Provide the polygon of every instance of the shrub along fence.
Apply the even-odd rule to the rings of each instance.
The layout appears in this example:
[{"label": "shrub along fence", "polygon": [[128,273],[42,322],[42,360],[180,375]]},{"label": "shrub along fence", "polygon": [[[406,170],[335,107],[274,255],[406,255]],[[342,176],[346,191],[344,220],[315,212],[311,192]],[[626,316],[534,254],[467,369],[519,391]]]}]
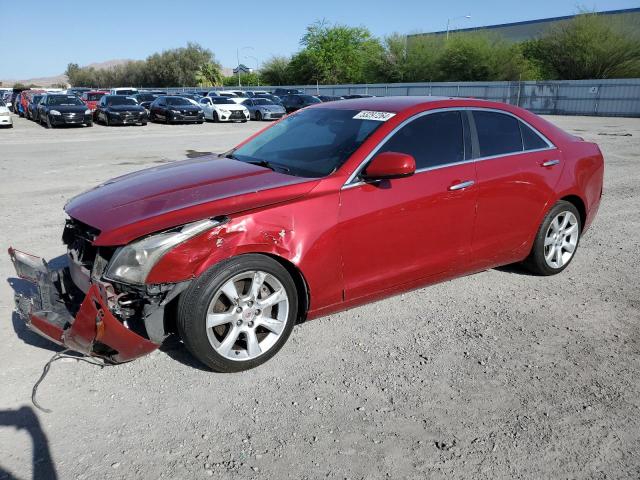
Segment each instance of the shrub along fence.
[{"label": "shrub along fence", "polygon": [[[579,115],[640,117],[640,79],[613,79],[605,80],[490,82],[447,82],[341,85],[298,85],[286,86],[282,88],[298,88],[308,94],[338,96],[353,94],[368,94],[378,96],[398,96],[415,95],[465,97],[471,97],[514,104],[539,114]],[[275,86],[244,86],[245,90],[274,90]],[[229,89],[239,89],[236,87],[225,87]],[[171,89],[178,92],[183,89]]]}]

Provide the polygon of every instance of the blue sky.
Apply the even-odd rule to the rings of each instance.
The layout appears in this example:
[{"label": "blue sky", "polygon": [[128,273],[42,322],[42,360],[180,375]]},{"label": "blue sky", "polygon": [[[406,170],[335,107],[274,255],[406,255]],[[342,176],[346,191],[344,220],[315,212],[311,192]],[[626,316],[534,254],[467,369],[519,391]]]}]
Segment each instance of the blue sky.
[{"label": "blue sky", "polygon": [[369,28],[376,37],[396,32],[408,33],[443,30],[449,18],[471,15],[472,19],[452,20],[452,29],[495,24],[574,14],[580,8],[607,10],[640,7],[640,1],[616,0],[591,0],[585,3],[574,0],[535,0],[525,1],[503,0],[401,0],[387,1],[373,0],[267,1],[220,2],[211,0],[106,0],[101,2],[73,0],[0,0],[3,16],[0,32],[0,78],[20,79],[61,74],[69,62],[84,64],[122,58],[141,59],[154,52],[185,45],[189,41],[195,41],[212,50],[223,66],[231,67],[236,64],[236,48],[242,48],[241,62],[252,67],[276,54],[290,54],[299,49],[299,41],[307,25],[319,19]]}]

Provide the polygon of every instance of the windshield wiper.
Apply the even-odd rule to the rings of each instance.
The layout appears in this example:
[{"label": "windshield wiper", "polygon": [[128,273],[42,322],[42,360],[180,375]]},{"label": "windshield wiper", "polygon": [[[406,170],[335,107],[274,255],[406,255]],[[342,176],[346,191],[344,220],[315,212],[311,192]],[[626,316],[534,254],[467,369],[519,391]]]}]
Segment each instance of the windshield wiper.
[{"label": "windshield wiper", "polygon": [[278,164],[264,160],[243,160],[234,155],[233,152],[230,152],[225,155],[225,158],[241,161],[251,164],[268,168],[274,171],[279,170],[286,172],[290,172],[290,169],[284,165]]},{"label": "windshield wiper", "polygon": [[285,172],[289,172],[290,170],[288,167],[278,164],[264,160],[251,160],[246,162],[251,164],[260,166],[271,169],[271,170],[276,171],[276,168]]}]

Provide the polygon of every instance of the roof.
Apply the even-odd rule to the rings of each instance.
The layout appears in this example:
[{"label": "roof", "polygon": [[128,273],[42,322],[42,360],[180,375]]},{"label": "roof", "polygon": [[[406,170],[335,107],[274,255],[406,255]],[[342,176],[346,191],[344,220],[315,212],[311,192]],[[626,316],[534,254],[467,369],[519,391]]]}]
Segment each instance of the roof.
[{"label": "roof", "polygon": [[325,108],[347,110],[366,110],[390,112],[397,113],[419,105],[446,100],[453,100],[453,97],[425,96],[393,96],[389,97],[372,97],[341,100],[334,102],[330,102],[319,104],[315,104],[312,108]]},{"label": "roof", "polygon": [[[533,38],[542,32],[554,23],[568,21],[585,13],[578,13],[580,14],[530,20],[500,24],[456,29],[449,29],[449,34],[458,33],[465,33],[481,31],[494,31],[511,40],[518,41]],[[640,17],[640,8],[631,8],[596,12],[594,14],[605,16],[620,16],[636,23],[640,23],[638,17]],[[429,35],[447,35],[447,30],[440,31],[411,34],[407,36],[408,38]]]}]

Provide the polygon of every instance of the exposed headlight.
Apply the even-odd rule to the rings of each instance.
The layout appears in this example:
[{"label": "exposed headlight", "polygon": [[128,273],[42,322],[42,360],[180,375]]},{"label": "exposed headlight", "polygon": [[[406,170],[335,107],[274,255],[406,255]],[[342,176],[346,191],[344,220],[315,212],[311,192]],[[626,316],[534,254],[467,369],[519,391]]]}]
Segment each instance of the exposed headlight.
[{"label": "exposed headlight", "polygon": [[0,112],[0,116],[10,116],[10,112],[8,111],[4,112]]},{"label": "exposed headlight", "polygon": [[59,111],[55,110],[50,110],[50,114],[55,116],[57,115],[61,115],[61,113]]},{"label": "exposed headlight", "polygon": [[229,114],[230,112],[229,110],[222,108],[220,108],[220,111],[225,114]]},{"label": "exposed headlight", "polygon": [[112,111],[107,112],[111,115],[116,116],[120,116],[120,113]]},{"label": "exposed headlight", "polygon": [[170,250],[181,243],[199,234],[220,224],[219,221],[207,219],[185,225],[180,228],[152,235],[131,243],[117,250],[109,264],[105,275],[108,279],[135,284],[144,284],[147,276],[156,263]]},{"label": "exposed headlight", "polygon": [[89,115],[93,112],[89,109],[86,109],[84,113],[86,114],[84,115]]},{"label": "exposed headlight", "polygon": [[171,110],[172,113],[176,114],[180,114],[181,112],[178,110]]}]

